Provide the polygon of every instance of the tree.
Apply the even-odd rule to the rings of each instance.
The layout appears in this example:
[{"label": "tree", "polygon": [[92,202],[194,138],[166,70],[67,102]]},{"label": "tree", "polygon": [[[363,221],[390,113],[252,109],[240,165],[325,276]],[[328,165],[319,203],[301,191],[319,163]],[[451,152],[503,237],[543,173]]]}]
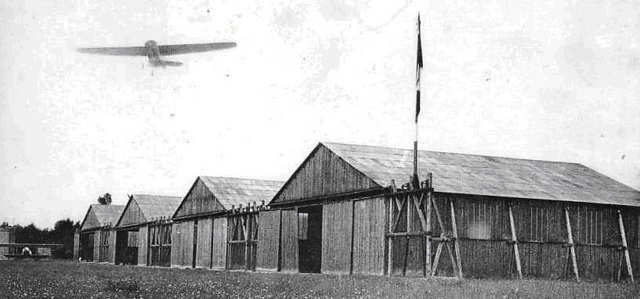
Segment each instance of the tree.
[{"label": "tree", "polygon": [[54,248],[52,253],[55,258],[69,259],[73,257],[74,235],[75,231],[81,227],[79,222],[74,222],[70,219],[66,219],[57,221],[54,226],[54,229],[49,232],[49,236],[50,242],[64,245],[60,248]]},{"label": "tree", "polygon": [[104,205],[110,205],[112,203],[112,199],[110,194],[109,193],[105,193],[104,195],[99,197],[98,199],[98,203]]}]

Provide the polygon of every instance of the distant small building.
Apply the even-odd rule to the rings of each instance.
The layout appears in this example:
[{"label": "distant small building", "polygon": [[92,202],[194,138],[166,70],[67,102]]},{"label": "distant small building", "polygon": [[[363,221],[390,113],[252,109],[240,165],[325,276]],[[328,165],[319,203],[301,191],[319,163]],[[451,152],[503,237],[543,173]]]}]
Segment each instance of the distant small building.
[{"label": "distant small building", "polygon": [[[8,244],[15,243],[15,236],[14,229],[11,227],[0,227],[0,244]],[[0,246],[0,260],[4,260],[8,259],[4,255],[11,253],[11,247]]]},{"label": "distant small building", "polygon": [[86,214],[76,238],[78,242],[74,242],[79,256],[84,261],[107,262],[113,263],[115,259],[115,242],[116,234],[113,228],[124,208],[122,205],[112,205],[92,204]]},{"label": "distant small building", "polygon": [[129,199],[115,226],[116,234],[116,243],[115,264],[121,264],[163,266],[169,266],[171,254],[171,224],[169,220],[182,200],[182,197],[134,194]]},{"label": "distant small building", "polygon": [[173,224],[172,239],[173,243],[171,263],[171,267],[184,267],[222,269],[239,269],[254,270],[258,244],[259,210],[265,208],[263,204],[269,201],[280,187],[283,182],[275,181],[235,178],[199,176],[195,181],[172,218]]}]

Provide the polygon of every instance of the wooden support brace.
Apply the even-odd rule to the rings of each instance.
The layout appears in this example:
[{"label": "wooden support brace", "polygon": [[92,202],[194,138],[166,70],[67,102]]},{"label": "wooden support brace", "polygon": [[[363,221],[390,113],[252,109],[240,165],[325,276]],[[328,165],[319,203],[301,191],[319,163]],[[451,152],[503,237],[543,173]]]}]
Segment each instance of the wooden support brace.
[{"label": "wooden support brace", "polygon": [[[389,237],[387,237],[387,275],[390,276],[392,271],[393,261],[392,249],[393,247],[393,238]],[[388,233],[393,233],[393,226],[392,228],[393,220],[393,207],[395,204],[395,199],[392,197],[388,197],[388,215],[387,219]]]},{"label": "wooden support brace", "polygon": [[454,243],[454,247],[456,259],[456,263],[458,271],[458,277],[462,279],[463,277],[460,252],[460,242],[458,238],[455,210],[454,206],[453,199],[450,199],[451,220],[453,233]]},{"label": "wooden support brace", "polygon": [[634,277],[631,263],[626,236],[622,215],[620,210],[617,210],[618,218],[619,225],[622,242],[622,243],[624,250],[624,255],[626,263],[627,269],[631,282],[634,282]]},{"label": "wooden support brace", "polygon": [[[426,230],[427,236],[425,236],[425,275],[431,276],[432,267],[431,258],[431,236],[430,238],[431,232],[431,212],[432,190],[428,189],[427,193],[426,214]],[[428,177],[431,178],[431,173],[429,173]]]},{"label": "wooden support brace", "polygon": [[519,279],[523,279],[519,250],[516,233],[515,223],[513,214],[512,209],[512,205],[510,202],[508,205],[509,218],[510,222],[511,236],[512,236],[511,240],[513,244],[514,253],[516,265],[516,267]]},{"label": "wooden support brace", "polygon": [[[402,200],[402,203],[399,209],[398,210],[398,215],[397,215],[392,227],[391,228],[391,232],[394,232],[397,226],[400,221],[402,212],[403,212],[405,204],[409,203],[408,202],[408,200],[404,199],[406,200]],[[408,220],[407,223],[409,223]]]},{"label": "wooden support brace", "polygon": [[437,247],[435,256],[431,271],[430,276],[435,276],[436,274],[439,261],[442,250],[443,244],[445,243],[439,243]]},{"label": "wooden support brace", "polygon": [[580,281],[577,264],[577,260],[575,250],[574,242],[572,233],[572,229],[570,220],[568,208],[565,206],[564,208],[565,220],[567,231],[568,241],[570,252],[573,270],[576,281]]},{"label": "wooden support brace", "polygon": [[[445,227],[436,202],[432,197],[433,210],[434,209],[436,216],[437,219],[440,227],[441,233],[440,237],[443,238],[445,237]],[[457,264],[454,258],[450,245],[446,243],[447,250],[450,258],[452,266],[455,273],[457,270]],[[435,265],[433,271],[432,269],[432,273],[435,273],[437,266],[437,264],[438,260],[434,261]],[[435,257],[439,258],[438,254],[436,254],[437,256]],[[440,243],[439,246],[444,243]]]},{"label": "wooden support brace", "polygon": [[413,202],[413,204],[418,215],[421,223],[422,229],[424,231],[428,231],[428,228],[425,216],[420,208],[422,202],[422,198],[421,196],[420,200],[416,199],[417,196],[412,196]]}]

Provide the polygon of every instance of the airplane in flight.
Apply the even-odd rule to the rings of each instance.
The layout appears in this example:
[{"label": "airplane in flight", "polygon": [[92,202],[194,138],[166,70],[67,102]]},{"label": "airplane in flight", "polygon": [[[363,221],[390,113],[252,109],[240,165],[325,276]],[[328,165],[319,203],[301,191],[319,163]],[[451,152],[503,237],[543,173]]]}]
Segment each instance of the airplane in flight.
[{"label": "airplane in flight", "polygon": [[153,67],[168,67],[166,66],[176,67],[181,66],[183,63],[175,61],[163,60],[160,56],[165,56],[181,54],[204,52],[232,48],[236,46],[235,42],[206,43],[194,44],[164,45],[158,45],[156,41],[152,40],[148,40],[143,47],[139,46],[129,47],[106,47],[84,48],[78,48],[77,51],[82,53],[108,55],[123,56],[148,56],[149,65]]}]

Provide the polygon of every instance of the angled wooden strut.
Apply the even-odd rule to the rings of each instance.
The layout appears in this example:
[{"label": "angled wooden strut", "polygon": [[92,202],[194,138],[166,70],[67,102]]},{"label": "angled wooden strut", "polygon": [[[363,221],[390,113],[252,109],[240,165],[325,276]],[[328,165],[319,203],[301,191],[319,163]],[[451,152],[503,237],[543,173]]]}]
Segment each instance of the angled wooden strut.
[{"label": "angled wooden strut", "polygon": [[463,274],[462,269],[460,251],[460,242],[458,237],[456,220],[454,204],[452,197],[449,200],[450,203],[451,219],[453,235],[454,247],[456,259],[456,263],[458,272],[458,276],[459,278],[463,278]]},{"label": "angled wooden strut", "polygon": [[631,282],[634,282],[634,277],[631,263],[626,236],[624,226],[622,215],[620,210],[617,210],[619,226],[622,242],[622,247],[624,251],[624,255],[626,263],[627,269]]},{"label": "angled wooden strut", "polygon": [[572,232],[572,228],[570,220],[568,208],[565,205],[564,210],[565,222],[566,224],[568,240],[568,244],[570,252],[571,259],[573,271],[575,279],[579,282],[580,281],[577,263],[577,261],[575,249],[575,244],[573,238]]},{"label": "angled wooden strut", "polygon": [[521,263],[518,244],[517,238],[514,218],[512,210],[512,204],[510,201],[508,204],[508,210],[510,223],[511,235],[512,236],[511,240],[513,244],[514,253],[516,265],[516,267],[519,279],[523,279]]}]

